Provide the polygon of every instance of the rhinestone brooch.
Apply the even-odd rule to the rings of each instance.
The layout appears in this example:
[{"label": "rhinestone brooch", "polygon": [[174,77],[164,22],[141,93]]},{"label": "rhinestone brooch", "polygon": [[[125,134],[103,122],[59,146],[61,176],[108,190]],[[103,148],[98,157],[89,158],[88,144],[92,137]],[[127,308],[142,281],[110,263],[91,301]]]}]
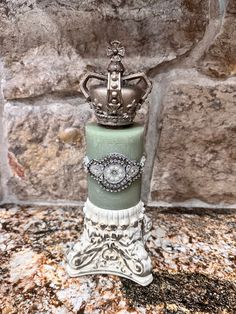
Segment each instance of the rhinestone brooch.
[{"label": "rhinestone brooch", "polygon": [[86,156],[84,159],[84,165],[86,170],[92,178],[96,180],[101,187],[105,190],[111,192],[119,192],[129,187],[131,184],[133,182],[141,176],[145,162],[145,155],[141,158],[140,162],[133,160],[128,159],[127,157],[122,154],[116,153],[112,153],[99,160],[94,159],[90,159]]}]

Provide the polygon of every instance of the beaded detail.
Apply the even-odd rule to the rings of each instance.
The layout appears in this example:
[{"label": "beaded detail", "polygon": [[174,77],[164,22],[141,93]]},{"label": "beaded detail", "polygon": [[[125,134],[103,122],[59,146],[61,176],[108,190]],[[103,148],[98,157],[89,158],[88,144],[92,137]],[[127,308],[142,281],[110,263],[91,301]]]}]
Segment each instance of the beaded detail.
[{"label": "beaded detail", "polygon": [[131,184],[133,182],[141,176],[145,162],[145,155],[141,158],[140,162],[133,160],[128,159],[127,157],[122,154],[117,153],[113,153],[106,156],[102,160],[90,159],[86,156],[84,159],[85,168],[92,178],[96,180],[101,187],[107,191],[112,192],[119,192],[129,187]]}]

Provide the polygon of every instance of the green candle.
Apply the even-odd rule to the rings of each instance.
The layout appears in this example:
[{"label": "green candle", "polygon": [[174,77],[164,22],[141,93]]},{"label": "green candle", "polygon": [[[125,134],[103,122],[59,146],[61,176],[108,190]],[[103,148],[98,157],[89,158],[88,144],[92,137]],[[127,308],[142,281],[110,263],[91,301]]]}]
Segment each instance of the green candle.
[{"label": "green candle", "polygon": [[[126,128],[109,128],[95,123],[91,123],[86,126],[87,155],[89,159],[101,159],[107,155],[113,153],[118,153],[122,154],[131,160],[135,160],[139,162],[143,155],[144,129],[142,125],[136,123]],[[141,180],[140,178],[133,182],[131,184],[128,188],[119,192],[108,192],[101,187],[96,180],[90,177],[90,174],[88,177],[88,198],[93,204],[101,208],[114,210],[115,209],[125,209],[136,205],[140,201],[141,185]]]}]

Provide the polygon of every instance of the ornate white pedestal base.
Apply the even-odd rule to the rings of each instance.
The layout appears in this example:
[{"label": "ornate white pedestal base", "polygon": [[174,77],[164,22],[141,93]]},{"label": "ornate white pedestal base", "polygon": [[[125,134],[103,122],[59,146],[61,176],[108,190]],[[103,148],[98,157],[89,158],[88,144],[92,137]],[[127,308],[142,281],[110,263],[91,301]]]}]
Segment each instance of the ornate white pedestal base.
[{"label": "ornate white pedestal base", "polygon": [[70,276],[73,277],[91,274],[111,274],[121,276],[132,280],[141,285],[145,286],[151,283],[153,278],[151,272],[151,261],[145,248],[145,243],[152,225],[150,220],[144,213],[144,207],[141,201],[135,206],[127,209],[119,210],[108,210],[97,207],[87,200],[84,209],[84,231],[78,243],[68,250],[67,255],[67,270]]}]

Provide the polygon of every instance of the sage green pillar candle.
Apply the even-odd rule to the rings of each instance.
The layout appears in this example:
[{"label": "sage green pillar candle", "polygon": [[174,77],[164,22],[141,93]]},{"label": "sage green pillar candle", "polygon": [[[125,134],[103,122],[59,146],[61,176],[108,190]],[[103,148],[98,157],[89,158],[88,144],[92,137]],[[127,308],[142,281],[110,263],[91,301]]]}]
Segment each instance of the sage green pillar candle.
[{"label": "sage green pillar candle", "polygon": [[[134,124],[131,126],[123,128],[112,128],[96,124],[97,123],[91,123],[86,126],[86,135],[87,155],[89,159],[101,159],[107,155],[113,153],[119,153],[124,155],[128,158],[139,162],[143,154],[144,132],[144,127],[139,124]],[[88,198],[93,204],[101,208],[114,210],[125,209],[136,205],[140,201],[141,189],[141,177],[132,183],[129,187],[119,192],[109,192],[103,189],[99,186],[98,182],[88,175]]]}]

